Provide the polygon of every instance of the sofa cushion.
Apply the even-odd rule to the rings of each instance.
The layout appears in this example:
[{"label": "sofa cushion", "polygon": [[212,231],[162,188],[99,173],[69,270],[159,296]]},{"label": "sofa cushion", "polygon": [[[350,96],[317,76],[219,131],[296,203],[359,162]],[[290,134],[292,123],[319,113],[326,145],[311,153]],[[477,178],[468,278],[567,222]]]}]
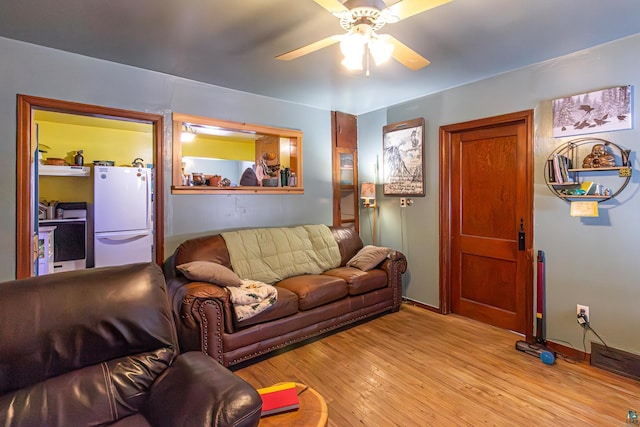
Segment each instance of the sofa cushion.
[{"label": "sofa cushion", "polygon": [[242,285],[242,280],[230,269],[222,265],[213,262],[203,261],[194,261],[179,265],[176,268],[191,280],[198,281],[204,281],[214,283],[224,287],[238,287]]},{"label": "sofa cushion", "polygon": [[344,226],[342,227],[333,227],[331,228],[334,238],[338,244],[341,256],[340,266],[345,266],[348,261],[364,246],[358,233],[354,227]]},{"label": "sofa cushion", "polygon": [[390,248],[367,245],[360,250],[355,256],[348,261],[346,265],[349,267],[355,267],[365,272],[374,268],[390,255]]},{"label": "sofa cushion", "polygon": [[174,254],[175,265],[178,265],[197,260],[213,262],[229,268],[232,268],[225,240],[220,234],[198,237],[187,240],[179,245]]},{"label": "sofa cushion", "polygon": [[250,318],[234,322],[237,328],[242,328],[248,326],[267,322],[292,315],[298,312],[298,296],[293,292],[287,289],[275,286],[278,292],[276,303],[268,309]]},{"label": "sofa cushion", "polygon": [[373,290],[382,288],[387,286],[387,275],[385,271],[380,269],[373,269],[365,272],[354,267],[340,267],[336,269],[329,270],[322,274],[341,278],[347,282],[349,295],[358,295],[366,293]]},{"label": "sofa cushion", "polygon": [[282,280],[275,285],[290,290],[296,294],[298,298],[298,306],[299,310],[306,310],[323,305],[347,296],[348,292],[346,282],[341,278],[324,275],[301,275]]}]

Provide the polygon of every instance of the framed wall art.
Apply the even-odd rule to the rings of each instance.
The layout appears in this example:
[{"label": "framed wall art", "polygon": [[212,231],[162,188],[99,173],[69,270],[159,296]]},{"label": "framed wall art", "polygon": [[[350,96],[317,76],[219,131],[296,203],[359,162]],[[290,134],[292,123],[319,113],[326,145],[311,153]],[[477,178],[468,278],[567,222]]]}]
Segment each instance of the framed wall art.
[{"label": "framed wall art", "polygon": [[418,118],[384,126],[383,131],[383,195],[388,196],[425,196],[424,165],[424,118]]},{"label": "framed wall art", "polygon": [[593,92],[561,98],[553,99],[553,135],[555,138],[628,129],[633,129],[632,117],[633,113],[632,85],[626,85],[609,88]]}]

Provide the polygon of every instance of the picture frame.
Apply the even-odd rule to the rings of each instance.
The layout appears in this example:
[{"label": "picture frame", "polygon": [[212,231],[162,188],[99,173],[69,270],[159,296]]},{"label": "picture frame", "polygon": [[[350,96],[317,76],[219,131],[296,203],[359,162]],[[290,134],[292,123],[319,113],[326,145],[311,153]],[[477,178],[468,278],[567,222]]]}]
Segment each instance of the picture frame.
[{"label": "picture frame", "polygon": [[411,120],[390,124],[383,127],[383,195],[388,196],[425,196],[424,149],[424,118],[417,118]]},{"label": "picture frame", "polygon": [[628,129],[633,129],[633,85],[613,87],[592,92],[555,99],[552,101],[553,107],[553,135],[555,138]]}]

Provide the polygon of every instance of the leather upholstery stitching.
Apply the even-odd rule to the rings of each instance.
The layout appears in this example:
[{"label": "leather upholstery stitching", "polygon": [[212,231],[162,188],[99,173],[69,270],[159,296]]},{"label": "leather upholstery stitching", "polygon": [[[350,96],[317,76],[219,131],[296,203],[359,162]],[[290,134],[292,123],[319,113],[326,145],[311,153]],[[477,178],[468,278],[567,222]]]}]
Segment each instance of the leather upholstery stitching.
[{"label": "leather upholstery stitching", "polygon": [[229,366],[248,360],[260,355],[265,354],[270,352],[308,339],[334,330],[339,328],[382,313],[394,309],[394,305],[388,306],[374,312],[371,312],[337,324],[329,326],[309,334],[275,345],[261,349],[261,350],[242,357],[229,361]]},{"label": "leather upholstery stitching", "polygon": [[[202,338],[201,336],[202,344],[202,349],[203,353],[208,354],[209,344],[209,321],[205,312],[205,305],[213,305],[217,303],[212,300],[207,300],[198,306],[198,311],[202,320]],[[217,357],[217,361],[223,365],[223,358],[222,356],[224,352],[223,345],[221,337],[223,332],[222,327],[221,310],[219,306],[216,311],[216,320],[215,335],[217,343],[217,347],[219,350]]]},{"label": "leather upholstery stitching", "polygon": [[112,383],[110,374],[107,363],[103,362],[101,366],[105,383],[107,395],[107,399],[112,419],[114,421],[118,420],[117,408],[115,400],[115,392],[113,383]]}]

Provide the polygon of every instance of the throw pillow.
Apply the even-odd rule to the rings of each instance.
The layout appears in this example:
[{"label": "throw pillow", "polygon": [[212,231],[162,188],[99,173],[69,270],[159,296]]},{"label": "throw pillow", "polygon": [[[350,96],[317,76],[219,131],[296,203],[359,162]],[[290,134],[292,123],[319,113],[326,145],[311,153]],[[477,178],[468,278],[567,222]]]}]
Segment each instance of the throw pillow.
[{"label": "throw pillow", "polygon": [[363,271],[368,271],[374,268],[390,255],[390,249],[386,247],[380,247],[371,245],[367,245],[360,250],[356,255],[347,262],[346,266],[358,268]]},{"label": "throw pillow", "polygon": [[243,284],[242,283],[241,279],[230,269],[222,265],[213,262],[201,261],[193,261],[188,263],[182,264],[176,267],[182,273],[191,280],[200,281],[205,281],[217,284],[221,286],[237,287]]}]

